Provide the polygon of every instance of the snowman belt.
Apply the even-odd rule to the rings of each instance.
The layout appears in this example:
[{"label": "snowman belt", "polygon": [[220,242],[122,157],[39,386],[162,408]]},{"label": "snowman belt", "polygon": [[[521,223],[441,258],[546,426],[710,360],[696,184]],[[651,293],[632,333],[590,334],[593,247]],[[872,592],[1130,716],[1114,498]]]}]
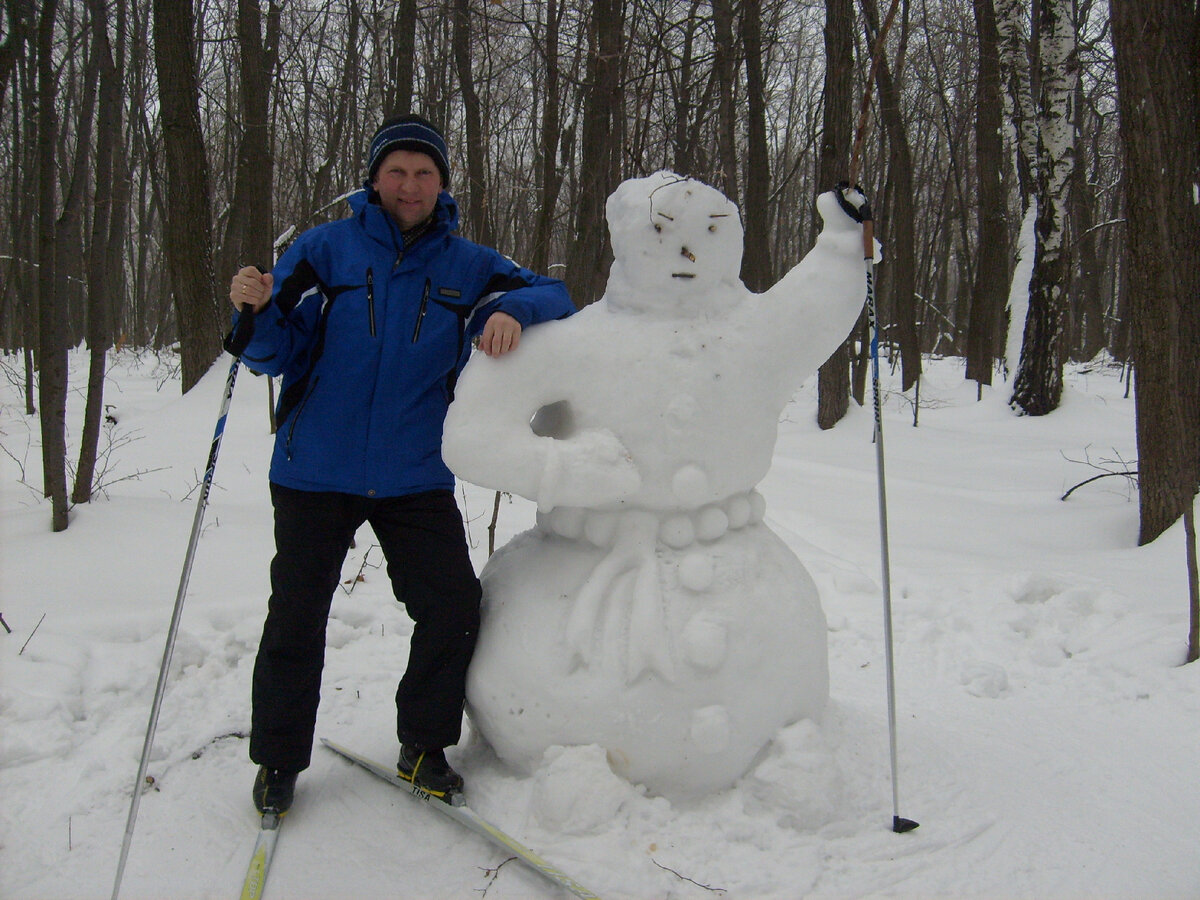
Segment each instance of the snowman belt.
[{"label": "snowman belt", "polygon": [[582,540],[598,548],[611,548],[620,532],[623,519],[634,517],[643,518],[648,514],[658,517],[657,537],[660,542],[679,551],[700,542],[714,542],[730,531],[760,523],[765,515],[765,500],[757,490],[750,490],[692,510],[652,511],[637,509],[611,511],[581,507],[556,507],[547,512],[537,512],[537,522],[541,531],[576,541]]}]

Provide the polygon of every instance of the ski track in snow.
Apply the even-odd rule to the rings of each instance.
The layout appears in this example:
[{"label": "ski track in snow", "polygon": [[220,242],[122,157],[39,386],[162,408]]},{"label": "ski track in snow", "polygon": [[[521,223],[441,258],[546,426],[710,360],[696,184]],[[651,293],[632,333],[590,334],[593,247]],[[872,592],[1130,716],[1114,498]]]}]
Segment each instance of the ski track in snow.
[{"label": "ski track in snow", "polygon": [[[1060,502],[1061,493],[1095,472],[1071,459],[1134,458],[1133,409],[1114,368],[1073,367],[1061,411],[1039,420],[1012,416],[1000,385],[977,404],[956,360],[928,361],[919,428],[902,397],[890,396],[885,419],[896,672],[900,813],[922,823],[911,834],[893,835],[874,458],[869,410],[856,409],[830,433],[814,426],[815,379],[804,385],[784,414],[772,472],[763,483],[768,523],[795,551],[818,583],[829,624],[831,702],[822,723],[800,722],[784,730],[735,788],[683,806],[654,797],[612,775],[598,747],[553,751],[533,777],[509,772],[470,730],[450,755],[467,775],[469,800],[479,811],[605,898],[1182,898],[1200,895],[1195,759],[1200,740],[1200,667],[1180,667],[1188,623],[1180,526],[1149,547],[1136,548],[1137,498],[1121,479],[1105,479]],[[185,398],[149,355],[114,357],[106,396],[130,441],[113,451],[116,481],[59,536],[48,533],[49,507],[18,479],[36,483],[41,450],[13,383],[0,384],[0,516],[0,610],[13,631],[0,640],[0,895],[15,900],[109,896],[150,707],[226,363]],[[129,898],[231,897],[242,881],[255,833],[246,745],[250,676],[265,604],[271,546],[265,380],[241,376],[188,593],[121,896]],[[266,897],[552,898],[560,892],[476,838],[317,746],[281,835]],[[383,760],[395,755],[393,696],[412,626],[392,596],[373,536],[365,528],[347,559],[332,618],[318,731]],[[492,493],[469,487],[461,492],[478,565],[485,561]],[[533,524],[532,505],[505,499],[500,512],[498,544]],[[72,393],[69,422],[78,423],[82,398]],[[75,351],[73,379],[86,370],[85,356]]]}]

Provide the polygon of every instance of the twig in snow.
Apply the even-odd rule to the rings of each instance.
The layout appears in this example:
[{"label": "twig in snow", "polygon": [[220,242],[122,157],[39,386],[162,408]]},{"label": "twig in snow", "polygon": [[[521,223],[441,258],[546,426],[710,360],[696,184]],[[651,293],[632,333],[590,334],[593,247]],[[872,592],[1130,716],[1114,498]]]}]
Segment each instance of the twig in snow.
[{"label": "twig in snow", "polygon": [[485,897],[491,887],[495,882],[502,867],[508,863],[513,861],[518,858],[514,856],[506,859],[493,868],[484,868],[482,870],[487,878],[487,884],[480,892],[481,896]]},{"label": "twig in snow", "polygon": [[46,617],[46,613],[43,613],[35,627],[19,651],[18,655],[22,655],[34,635]]},{"label": "twig in snow", "polygon": [[[1101,459],[1098,464],[1090,459],[1090,445],[1085,450],[1085,460],[1072,459],[1064,454],[1062,455],[1071,462],[1086,465],[1101,472],[1101,474],[1094,476],[1076,484],[1064,493],[1059,499],[1064,501],[1077,489],[1099,479],[1112,476],[1124,476],[1132,486],[1137,487],[1138,468],[1131,468],[1136,462],[1125,461],[1114,448],[1115,460]],[[1114,470],[1106,467],[1121,465],[1123,468]]]},{"label": "twig in snow", "polygon": [[674,875],[682,880],[714,893],[725,894],[727,889],[713,887],[696,881],[683,875],[676,870],[657,862],[652,856],[650,861],[660,868]]},{"label": "twig in snow", "polygon": [[[366,581],[364,571],[369,567],[377,569],[381,564],[368,564],[368,559],[372,549],[373,550],[381,545],[372,543],[364,554],[358,573],[352,578],[342,583],[341,587],[346,594],[351,594],[357,583]],[[349,589],[345,588],[346,583],[350,585]]]},{"label": "twig in snow", "polygon": [[2,625],[6,633],[11,634],[12,630],[4,620],[1,612],[0,614],[0,625]]}]

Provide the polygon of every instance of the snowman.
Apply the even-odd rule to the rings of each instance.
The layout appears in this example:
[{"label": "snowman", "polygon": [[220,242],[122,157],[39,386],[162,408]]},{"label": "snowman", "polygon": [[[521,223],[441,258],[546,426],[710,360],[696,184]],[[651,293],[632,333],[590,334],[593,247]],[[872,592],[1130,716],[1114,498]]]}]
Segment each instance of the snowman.
[{"label": "snowman", "polygon": [[444,428],[443,456],[458,477],[484,487],[516,493],[537,503],[537,524],[492,555],[483,572],[483,623],[467,684],[470,719],[502,760],[524,772],[536,770],[549,748],[599,745],[616,774],[673,800],[697,797],[733,785],[780,729],[803,718],[819,719],[828,697],[826,624],[816,587],[804,566],[764,521],[765,500],[755,488],[770,468],[780,415],[795,389],[845,339],[861,310],[866,288],[861,227],[829,192],[816,201],[825,225],[812,252],[768,292],[753,294],[739,280],[743,235],[738,208],[717,190],[691,179],[662,172],[621,183],[605,207],[615,256],[604,297],[572,317],[527,331],[517,352],[496,359],[476,354],[461,377]]}]

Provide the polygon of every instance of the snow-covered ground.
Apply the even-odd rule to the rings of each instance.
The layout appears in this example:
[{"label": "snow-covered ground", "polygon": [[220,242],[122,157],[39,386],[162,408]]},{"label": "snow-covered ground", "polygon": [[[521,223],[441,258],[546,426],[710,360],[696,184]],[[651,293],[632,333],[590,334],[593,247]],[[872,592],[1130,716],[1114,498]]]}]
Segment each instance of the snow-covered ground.
[{"label": "snow-covered ground", "polygon": [[[472,733],[449,755],[467,777],[470,804],[604,898],[1180,898],[1200,896],[1200,666],[1181,666],[1188,626],[1182,527],[1138,549],[1136,493],[1124,478],[1105,478],[1059,499],[1105,460],[1135,460],[1134,408],[1114,367],[1074,367],[1059,412],[1037,419],[1012,415],[1002,386],[977,401],[958,360],[928,361],[917,429],[908,397],[890,394],[885,413],[898,724],[900,814],[921,822],[916,832],[893,834],[874,449],[869,409],[856,409],[829,433],[815,427],[815,377],[801,387],[782,419],[773,470],[762,486],[769,524],[793,548],[818,583],[829,624],[831,701],[822,723],[801,722],[783,731],[737,787],[688,805],[672,805],[616,778],[598,748],[564,749],[529,778],[507,771]],[[12,356],[0,394],[0,613],[12,631],[0,637],[0,895],[11,900],[109,897],[168,626],[228,363],[223,361],[186,397],[155,356],[125,353],[113,357],[106,398],[115,413],[106,489],[92,504],[74,509],[69,530],[52,535],[48,503],[39,497],[40,457],[36,419],[24,416]],[[121,897],[133,898],[231,897],[239,890],[258,823],[248,796],[254,768],[246,757],[250,672],[266,603],[272,520],[267,490],[267,381],[243,372],[236,391],[190,586]],[[562,893],[475,837],[325,750],[317,748],[279,842],[267,898],[553,898]],[[410,624],[390,592],[370,530],[364,529],[344,565],[345,586],[335,599],[318,731],[385,761],[394,757],[393,685],[404,665]],[[479,567],[485,560],[493,493],[467,486],[461,495]],[[505,499],[499,515],[498,544],[532,524],[532,504]],[[76,440],[83,399],[73,392],[69,420]],[[85,356],[76,352],[72,385],[85,380]]]}]

